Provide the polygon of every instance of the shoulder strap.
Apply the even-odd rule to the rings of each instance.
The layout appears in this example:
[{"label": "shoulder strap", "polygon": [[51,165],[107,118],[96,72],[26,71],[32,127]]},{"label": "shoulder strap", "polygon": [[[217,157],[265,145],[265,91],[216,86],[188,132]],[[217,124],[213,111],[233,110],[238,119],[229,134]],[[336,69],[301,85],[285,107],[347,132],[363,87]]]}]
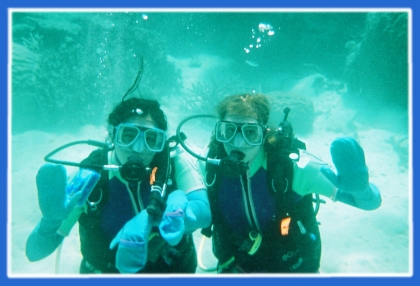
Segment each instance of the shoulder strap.
[{"label": "shoulder strap", "polygon": [[[100,172],[100,178],[94,189],[88,198],[87,209],[88,212],[94,210],[99,206],[104,204],[108,200],[109,194],[108,190],[109,175],[109,171],[103,170],[96,170]],[[87,158],[82,161],[82,163],[100,165],[108,164],[108,150],[102,149],[97,149],[90,154]]]},{"label": "shoulder strap", "polygon": [[[209,200],[210,207],[212,215],[212,221],[211,225],[206,228],[203,228],[201,231],[202,234],[208,237],[211,237],[213,233],[212,228],[213,222],[218,220],[219,213],[216,208],[217,202],[217,197],[218,191],[220,187],[221,179],[220,168],[215,165],[207,163],[205,169],[205,175],[204,179],[207,187],[207,192]],[[221,158],[221,151],[225,150],[218,150],[221,148],[215,148],[214,145],[209,150],[207,157],[212,158]]]},{"label": "shoulder strap", "polygon": [[[82,214],[83,213],[92,210],[92,204],[86,204],[81,207],[75,208],[69,215],[61,224],[58,232],[64,236],[67,236]],[[102,201],[104,195],[102,190],[109,190],[103,187],[105,183],[105,181],[108,182],[108,172],[102,171],[100,178],[98,182],[89,197],[87,201],[94,201],[97,199],[94,197],[101,197],[100,201]],[[81,163],[98,165],[107,163],[107,152],[101,149],[97,149],[91,153],[88,157],[81,162]],[[106,191],[106,200],[108,195]],[[98,168],[96,171],[100,171]]]},{"label": "shoulder strap", "polygon": [[278,224],[284,218],[288,216],[294,216],[298,221],[299,219],[317,214],[319,207],[320,200],[318,198],[316,210],[314,210],[312,204],[314,200],[311,193],[303,197],[293,191],[293,160],[288,156],[292,153],[296,153],[299,154],[298,148],[306,150],[305,144],[301,141],[295,138],[295,144],[293,144],[292,148],[281,148],[281,146],[266,148],[268,149],[267,162],[267,173],[269,186],[276,194],[276,206],[277,218]]},{"label": "shoulder strap", "polygon": [[177,189],[177,183],[175,179],[175,165],[174,158],[171,157],[169,163],[169,173],[166,184],[167,184],[166,199],[171,192]]},{"label": "shoulder strap", "polygon": [[268,186],[275,194],[275,199],[277,220],[280,220],[287,216],[289,216],[294,202],[291,200],[293,188],[293,165],[292,161],[289,157],[287,152],[282,152],[282,150],[268,149],[267,152],[267,180]]}]

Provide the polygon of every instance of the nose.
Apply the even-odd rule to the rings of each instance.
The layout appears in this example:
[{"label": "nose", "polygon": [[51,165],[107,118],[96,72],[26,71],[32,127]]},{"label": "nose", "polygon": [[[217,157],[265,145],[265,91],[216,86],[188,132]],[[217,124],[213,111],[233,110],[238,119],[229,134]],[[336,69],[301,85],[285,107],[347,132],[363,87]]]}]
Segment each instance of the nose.
[{"label": "nose", "polygon": [[235,135],[234,142],[234,146],[240,148],[240,147],[244,147],[246,146],[246,142],[243,137],[243,135],[239,132]]},{"label": "nose", "polygon": [[139,138],[137,138],[136,143],[135,141],[132,147],[132,150],[138,153],[144,152],[143,151],[145,146],[144,145],[144,144],[142,136],[139,136]]}]

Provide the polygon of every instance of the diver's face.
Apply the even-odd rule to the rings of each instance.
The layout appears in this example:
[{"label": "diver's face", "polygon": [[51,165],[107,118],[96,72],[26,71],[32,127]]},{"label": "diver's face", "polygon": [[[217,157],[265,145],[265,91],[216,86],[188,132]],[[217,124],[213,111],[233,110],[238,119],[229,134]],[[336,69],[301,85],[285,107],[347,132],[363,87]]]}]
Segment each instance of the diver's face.
[{"label": "diver's face", "polygon": [[[262,145],[251,145],[246,142],[243,136],[242,132],[236,132],[236,133],[233,139],[226,143],[223,143],[226,152],[229,156],[233,150],[239,151],[245,154],[245,156],[242,161],[247,163],[251,160],[255,158],[259,151]],[[238,115],[228,114],[223,120],[232,122],[240,124],[249,123],[259,123],[256,116],[244,116]]]},{"label": "diver's face", "polygon": [[[136,143],[131,145],[128,147],[123,147],[116,143],[117,137],[118,136],[114,135],[114,140],[115,152],[116,156],[120,162],[122,164],[126,163],[129,157],[135,157],[141,159],[144,165],[149,166],[154,157],[157,152],[150,151],[145,144],[143,137],[137,139]],[[145,116],[134,116],[128,119],[125,123],[131,124],[137,126],[142,129],[147,128],[158,128],[156,123],[153,120],[150,115]]]}]

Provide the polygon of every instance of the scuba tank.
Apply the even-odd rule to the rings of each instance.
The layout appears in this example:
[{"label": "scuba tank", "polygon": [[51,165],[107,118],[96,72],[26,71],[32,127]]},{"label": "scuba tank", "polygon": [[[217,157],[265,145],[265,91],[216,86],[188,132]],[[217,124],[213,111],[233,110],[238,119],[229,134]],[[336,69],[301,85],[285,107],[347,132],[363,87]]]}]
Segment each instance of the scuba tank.
[{"label": "scuba tank", "polygon": [[[291,108],[286,107],[283,111],[285,115],[284,116],[283,121],[280,122],[279,126],[276,130],[276,136],[281,136],[283,152],[286,152],[290,159],[294,161],[298,161],[300,156],[298,149],[306,150],[306,144],[295,136],[293,132],[293,128],[291,124],[287,119]],[[320,198],[319,194],[314,194],[312,199],[315,204],[314,208],[315,216],[318,213],[321,203],[327,203]]]},{"label": "scuba tank", "polygon": [[291,124],[287,119],[290,112],[290,108],[286,107],[283,111],[285,115],[284,116],[283,121],[280,122],[279,126],[276,130],[277,135],[282,137],[282,147],[284,152],[290,152],[289,157],[293,160],[298,160],[299,156],[298,149],[306,150],[306,144],[295,136],[293,132],[293,128]]}]

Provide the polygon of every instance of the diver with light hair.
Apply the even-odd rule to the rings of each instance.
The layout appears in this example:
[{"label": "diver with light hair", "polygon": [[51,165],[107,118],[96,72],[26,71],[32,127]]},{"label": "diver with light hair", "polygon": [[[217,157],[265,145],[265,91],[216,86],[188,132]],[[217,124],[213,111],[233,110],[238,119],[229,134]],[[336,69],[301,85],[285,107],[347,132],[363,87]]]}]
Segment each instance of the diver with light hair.
[{"label": "diver with light hair", "polygon": [[285,116],[278,128],[269,128],[267,124],[270,110],[267,96],[260,94],[237,94],[225,97],[217,106],[217,121],[205,157],[193,153],[184,143],[183,147],[202,162],[202,173],[207,186],[212,216],[212,226],[201,230],[203,234],[212,238],[213,252],[218,261],[216,269],[218,273],[319,273],[321,257],[321,236],[316,218],[317,210],[314,206],[315,200],[319,204],[321,195],[363,210],[375,210],[382,204],[379,188],[369,181],[369,176],[362,147],[353,138],[347,137],[336,138],[332,143],[330,149],[335,171],[326,163],[306,151],[306,144],[294,136],[292,127],[287,118],[290,108],[284,108]]}]

